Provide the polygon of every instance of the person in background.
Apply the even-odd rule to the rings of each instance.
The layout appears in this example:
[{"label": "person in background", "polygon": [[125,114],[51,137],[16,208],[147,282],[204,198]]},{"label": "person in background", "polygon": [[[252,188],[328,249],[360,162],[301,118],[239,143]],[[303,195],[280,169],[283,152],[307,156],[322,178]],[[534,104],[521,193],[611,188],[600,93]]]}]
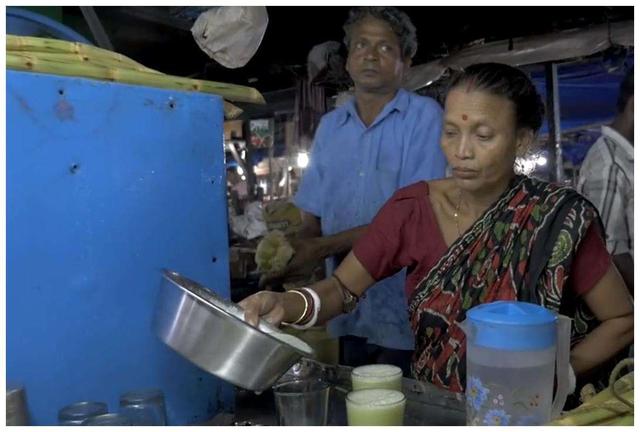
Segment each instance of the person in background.
[{"label": "person in background", "polygon": [[[406,14],[394,7],[357,7],[352,9],[344,26],[348,55],[346,67],[354,83],[354,96],[343,105],[323,116],[316,132],[309,163],[293,202],[304,212],[301,238],[292,242],[296,254],[283,272],[264,276],[263,285],[285,276],[291,277],[322,258],[328,258],[327,270],[329,275],[362,235],[380,207],[400,188],[419,180],[442,178],[445,173],[446,162],[438,144],[442,121],[442,110],[436,101],[402,89],[401,84],[417,48],[415,28]],[[404,275],[390,275],[388,279],[378,281],[354,311],[328,322],[328,331],[333,337],[340,336],[341,364],[353,366],[372,363],[390,363],[401,367],[408,375],[413,343],[403,292]]]},{"label": "person in background", "polygon": [[241,301],[246,321],[255,326],[260,316],[275,324],[290,323],[306,327],[325,321],[345,311],[377,282],[407,268],[405,289],[416,346],[411,366],[414,378],[454,392],[464,392],[466,383],[466,337],[460,325],[471,307],[499,300],[516,300],[536,303],[572,318],[570,368],[580,377],[600,369],[633,341],[633,305],[624,283],[605,246],[603,228],[596,208],[572,188],[514,174],[515,157],[524,155],[534,141],[543,119],[544,106],[530,79],[520,70],[507,65],[488,63],[470,66],[452,81],[446,100],[441,146],[452,169],[452,178],[433,181],[419,181],[401,189],[384,205],[345,259],[330,277],[309,287],[285,293],[261,291]]},{"label": "person in background", "polygon": [[614,262],[621,273],[629,290],[633,295],[633,228],[634,222],[633,215],[634,197],[633,170],[634,158],[633,154],[634,114],[633,104],[634,98],[633,67],[625,76],[621,84],[617,104],[617,114],[611,125],[602,127],[602,135],[589,150],[581,166],[577,190],[592,202],[599,211],[605,227],[607,249],[612,254]]}]

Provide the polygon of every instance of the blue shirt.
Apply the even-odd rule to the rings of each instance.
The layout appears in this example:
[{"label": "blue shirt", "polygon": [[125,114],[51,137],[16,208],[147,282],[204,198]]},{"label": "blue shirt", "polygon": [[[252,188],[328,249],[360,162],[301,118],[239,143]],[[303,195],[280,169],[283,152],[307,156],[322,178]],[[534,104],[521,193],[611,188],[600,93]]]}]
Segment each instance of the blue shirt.
[{"label": "blue shirt", "polygon": [[[322,235],[331,235],[370,223],[378,211],[397,189],[419,181],[441,178],[445,175],[446,161],[439,144],[442,122],[442,110],[435,100],[400,89],[369,127],[365,126],[357,112],[354,98],[323,116],[316,132],[309,164],[304,174],[294,201],[299,208],[321,218]],[[332,336],[352,335],[369,338],[367,342],[394,349],[413,349],[414,337],[410,328],[404,290],[405,270],[391,277],[379,282],[369,289],[355,311],[335,318],[329,322],[328,329]],[[330,275],[335,267],[332,261],[327,268]]]}]

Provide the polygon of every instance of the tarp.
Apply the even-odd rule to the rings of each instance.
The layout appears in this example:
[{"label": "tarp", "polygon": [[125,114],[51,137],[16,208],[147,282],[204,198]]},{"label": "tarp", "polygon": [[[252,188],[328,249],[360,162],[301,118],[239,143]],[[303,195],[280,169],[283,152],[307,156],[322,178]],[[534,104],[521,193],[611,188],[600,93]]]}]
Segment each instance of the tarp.
[{"label": "tarp", "polygon": [[518,66],[563,60],[590,56],[603,51],[614,46],[621,46],[626,47],[633,46],[633,21],[627,21],[600,25],[587,28],[572,29],[541,35],[523,37],[480,44],[472,46],[442,58],[424,64],[413,66],[410,70],[403,85],[407,89],[416,90],[429,85],[443,76],[448,69],[460,70],[469,65],[482,62],[495,62]]},{"label": "tarp", "polygon": [[[611,122],[616,113],[616,105],[620,84],[626,72],[633,64],[633,53],[623,57],[606,59],[598,58],[572,63],[558,65],[558,79],[561,133],[583,129]],[[529,67],[531,77],[544,101],[546,97],[546,87],[544,66]],[[541,131],[541,135],[545,135],[548,131],[546,119]]]}]

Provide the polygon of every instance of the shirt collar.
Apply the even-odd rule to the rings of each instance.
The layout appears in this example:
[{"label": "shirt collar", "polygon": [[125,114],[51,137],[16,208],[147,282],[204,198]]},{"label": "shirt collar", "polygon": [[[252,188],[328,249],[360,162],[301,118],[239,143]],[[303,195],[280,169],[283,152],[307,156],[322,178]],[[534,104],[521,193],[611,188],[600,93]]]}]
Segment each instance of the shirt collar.
[{"label": "shirt collar", "polygon": [[[406,111],[409,105],[409,94],[407,90],[400,88],[397,92],[393,99],[386,104],[381,112],[377,117],[370,127],[376,124],[392,112],[397,111],[402,112]],[[355,96],[353,96],[343,105],[344,109],[340,121],[340,125],[346,123],[349,117],[358,118],[357,110],[355,100]]]},{"label": "shirt collar", "polygon": [[619,132],[612,128],[608,126],[603,125],[601,128],[602,134],[612,139],[615,143],[619,145],[621,149],[625,152],[630,159],[633,159],[633,145],[623,136]]}]

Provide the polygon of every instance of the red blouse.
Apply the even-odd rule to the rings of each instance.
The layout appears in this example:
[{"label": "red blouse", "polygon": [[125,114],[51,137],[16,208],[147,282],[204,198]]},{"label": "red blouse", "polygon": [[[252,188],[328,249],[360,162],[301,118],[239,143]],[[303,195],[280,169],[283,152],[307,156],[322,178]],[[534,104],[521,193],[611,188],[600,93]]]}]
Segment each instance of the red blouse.
[{"label": "red blouse", "polygon": [[[429,185],[425,182],[419,182],[398,190],[394,195],[382,208],[367,229],[364,235],[357,241],[352,251],[360,262],[375,280],[385,279],[407,266],[407,276],[405,286],[405,293],[408,299],[415,288],[448,249],[429,199]],[[612,262],[603,239],[592,224],[581,243],[573,262],[568,284],[576,294],[582,295],[591,290],[605,274]]]}]

